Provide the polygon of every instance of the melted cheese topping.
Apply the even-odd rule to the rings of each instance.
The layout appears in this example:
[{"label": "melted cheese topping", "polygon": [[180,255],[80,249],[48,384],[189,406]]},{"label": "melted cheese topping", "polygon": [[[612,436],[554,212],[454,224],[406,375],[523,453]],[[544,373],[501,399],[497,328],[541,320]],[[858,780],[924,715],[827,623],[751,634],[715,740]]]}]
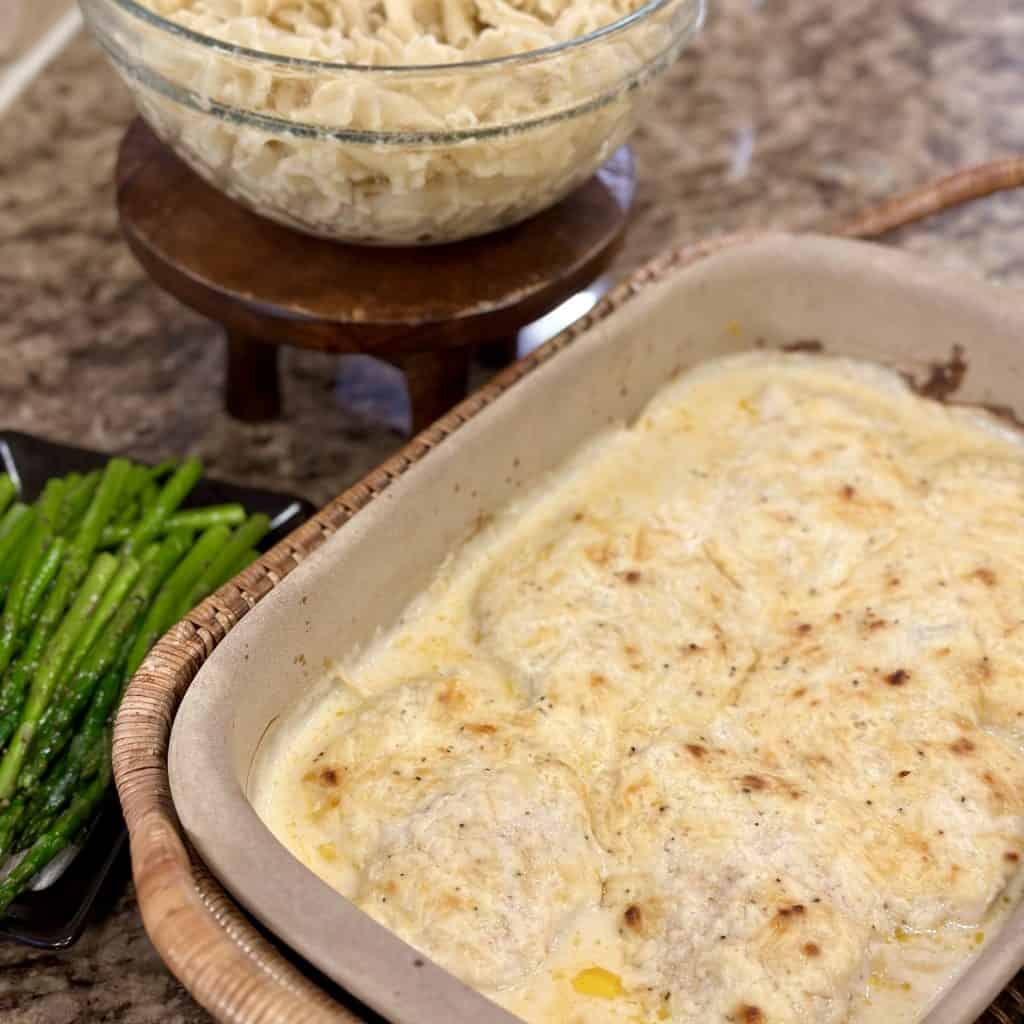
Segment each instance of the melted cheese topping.
[{"label": "melted cheese topping", "polygon": [[527,1021],[566,1024],[669,1021],[747,1024],[917,1020],[997,928],[1024,846],[1024,451],[1019,437],[983,414],[927,402],[877,367],[820,357],[756,353],[706,365],[669,385],[634,424],[601,437],[457,552],[394,629],[332,673],[312,710],[296,713],[261,760],[253,802],[274,833],[310,868],[407,941]]}]

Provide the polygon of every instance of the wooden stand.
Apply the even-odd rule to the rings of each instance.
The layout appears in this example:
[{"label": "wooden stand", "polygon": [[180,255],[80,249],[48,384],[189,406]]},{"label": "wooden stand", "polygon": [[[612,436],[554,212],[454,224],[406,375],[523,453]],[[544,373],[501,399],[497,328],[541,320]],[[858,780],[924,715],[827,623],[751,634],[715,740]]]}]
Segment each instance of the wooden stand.
[{"label": "wooden stand", "polygon": [[122,229],[131,248],[153,280],[178,299],[224,326],[229,349],[225,403],[230,414],[247,421],[271,420],[281,412],[277,346],[284,344],[338,353],[363,353],[384,359],[404,371],[416,430],[422,429],[465,396],[470,359],[477,348],[492,367],[513,357],[517,330],[559,305],[604,272],[620,245],[635,184],[630,150],[623,148],[582,187],[553,208],[522,224],[478,239],[434,247],[384,248],[345,245],[309,236],[256,215],[207,184],[137,119],[122,141],[117,168],[117,204]]}]

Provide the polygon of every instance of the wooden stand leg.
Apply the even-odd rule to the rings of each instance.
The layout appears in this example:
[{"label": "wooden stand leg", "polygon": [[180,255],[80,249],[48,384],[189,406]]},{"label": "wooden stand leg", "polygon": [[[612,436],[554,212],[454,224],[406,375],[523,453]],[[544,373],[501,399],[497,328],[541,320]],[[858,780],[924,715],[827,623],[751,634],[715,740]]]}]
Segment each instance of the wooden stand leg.
[{"label": "wooden stand leg", "polygon": [[228,352],[225,397],[226,408],[230,415],[242,421],[253,422],[272,420],[279,416],[281,409],[277,346],[257,339],[228,332],[227,339]]},{"label": "wooden stand leg", "polygon": [[393,359],[394,364],[402,370],[405,376],[412,414],[412,431],[416,433],[428,426],[465,397],[467,393],[469,369],[471,354],[469,349],[450,349],[441,351],[412,353]]},{"label": "wooden stand leg", "polygon": [[514,335],[482,344],[477,351],[478,358],[483,365],[490,369],[500,369],[515,361],[518,356],[518,335]]}]

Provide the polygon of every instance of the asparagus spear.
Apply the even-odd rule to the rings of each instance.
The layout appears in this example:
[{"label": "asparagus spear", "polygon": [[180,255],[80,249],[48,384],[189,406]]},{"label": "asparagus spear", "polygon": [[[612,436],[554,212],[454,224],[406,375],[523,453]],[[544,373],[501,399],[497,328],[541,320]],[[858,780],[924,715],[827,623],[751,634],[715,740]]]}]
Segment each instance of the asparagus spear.
[{"label": "asparagus spear", "polygon": [[[1,671],[14,649],[13,644],[22,623],[21,615],[27,593],[44,557],[53,535],[49,514],[55,501],[59,499],[62,488],[60,481],[53,481],[54,487],[47,483],[47,491],[45,495],[31,512],[31,526],[20,547],[16,569],[4,604],[3,621],[0,625],[0,645],[11,644],[7,659],[0,663]],[[12,634],[8,640],[8,630]]]},{"label": "asparagus spear", "polygon": [[6,856],[11,850],[20,825],[25,819],[28,801],[26,796],[20,795],[6,808],[0,814],[0,859]]},{"label": "asparagus spear", "polygon": [[153,505],[147,509],[121,550],[121,554],[125,556],[136,554],[142,546],[156,536],[161,530],[165,521],[178,507],[199,480],[202,472],[202,463],[197,459],[189,459],[178,468],[164,486]]},{"label": "asparagus spear", "polygon": [[237,573],[239,562],[248,550],[255,547],[269,530],[270,520],[266,515],[254,514],[233,532],[230,539],[200,578],[196,582],[188,595],[180,614],[184,614]]},{"label": "asparagus spear", "polygon": [[22,502],[16,502],[8,508],[0,522],[0,578],[7,584],[13,578],[22,552],[22,545],[31,526],[34,512]]},{"label": "asparagus spear", "polygon": [[[117,572],[104,592],[102,598],[69,658],[65,674],[68,678],[73,675],[105,626],[109,621],[135,584],[143,566],[143,559],[126,558],[122,560]],[[144,558],[147,562],[158,551],[155,544],[148,553],[144,553]]]},{"label": "asparagus spear", "polygon": [[58,534],[65,535],[76,529],[93,498],[100,481],[101,474],[97,471],[73,480],[78,474],[70,474],[65,478],[66,488],[57,517],[55,528]]},{"label": "asparagus spear", "polygon": [[35,572],[27,587],[21,611],[22,622],[27,625],[33,621],[34,614],[59,571],[66,551],[67,543],[64,538],[56,537],[37,564]]},{"label": "asparagus spear", "polygon": [[67,485],[63,478],[56,478],[47,481],[36,504],[40,517],[46,521],[52,531],[55,527],[61,502]]},{"label": "asparagus spear", "polygon": [[[122,638],[121,647],[114,661],[114,665],[101,676],[98,682],[80,679],[77,675],[68,679],[45,713],[37,731],[35,740],[19,776],[19,789],[33,789],[53,759],[70,743],[69,749],[77,743],[87,743],[96,736],[118,704],[127,681],[124,677],[124,662],[141,626],[137,625]],[[87,704],[87,710],[79,722],[78,717]]]},{"label": "asparagus spear", "polygon": [[[165,533],[178,529],[202,530],[214,525],[234,526],[244,522],[246,515],[244,507],[236,502],[178,511],[168,517],[158,532]],[[127,540],[133,531],[133,523],[119,523],[108,526],[102,533],[100,547],[113,547]]]},{"label": "asparagus spear", "polygon": [[[105,674],[93,692],[87,709],[60,764],[65,764],[69,772],[76,771],[82,760],[91,748],[117,708],[131,677],[124,672],[125,658],[141,628],[141,623],[126,639],[115,667]],[[33,816],[39,805],[52,799],[47,797],[46,791],[50,784],[48,780],[36,789],[37,796],[33,800]],[[28,789],[34,784],[36,769],[33,762],[23,769],[22,779]],[[57,737],[50,729],[42,735],[52,736],[52,747],[59,751],[70,736],[70,728],[64,737]],[[52,808],[54,814],[60,807],[55,804]],[[158,550],[160,545],[154,545],[151,550]],[[58,772],[59,764],[53,771]]]},{"label": "asparagus spear", "polygon": [[[99,546],[103,548],[116,546],[126,539],[130,529],[139,518],[140,514],[139,500],[135,498],[128,501],[123,507],[112,523],[106,527],[101,535]],[[111,541],[111,531],[117,529],[124,531],[124,537],[118,537],[115,541]]]},{"label": "asparagus spear", "polygon": [[151,481],[156,481],[168,476],[176,470],[177,470],[180,464],[180,460],[172,457],[165,460],[147,470],[148,476]]},{"label": "asparagus spear", "polygon": [[92,815],[105,795],[111,776],[110,748],[108,743],[104,744],[105,756],[96,776],[82,792],[78,794],[49,830],[37,839],[18,864],[0,884],[0,914],[4,913],[10,904],[25,887],[46,865],[72,841]]},{"label": "asparagus spear", "polygon": [[6,675],[0,695],[0,751],[4,748],[18,726],[34,671],[34,664],[22,660],[12,668]]},{"label": "asparagus spear", "polygon": [[[101,765],[105,746],[111,743],[110,732],[105,728],[106,716],[94,729],[88,732],[84,725],[62,758],[58,761],[29,798],[26,791],[20,792],[15,799],[26,807],[13,831],[16,836],[15,849],[24,849],[44,833],[72,796],[79,783],[94,776]],[[120,679],[116,673],[110,673],[110,677]]]},{"label": "asparagus spear", "polygon": [[[0,689],[0,752],[17,726],[27,693],[29,684],[38,666],[39,650],[30,647],[5,674]],[[23,606],[24,620],[27,626],[33,622],[35,611],[43,595],[57,573],[65,547],[64,539],[58,538],[52,544],[26,594]]]},{"label": "asparagus spear", "polygon": [[109,554],[101,554],[96,560],[71,608],[50,642],[36,672],[17,728],[9,746],[0,762],[0,800],[9,799],[17,784],[18,776],[38,724],[58,682],[69,653],[87,625],[89,618],[94,612],[118,567],[118,560]]},{"label": "asparagus spear", "polygon": [[237,503],[227,503],[179,511],[168,519],[168,529],[184,529],[203,530],[215,525],[235,526],[245,522],[246,514],[244,507]]},{"label": "asparagus spear", "polygon": [[[52,704],[45,731],[40,731],[28,762],[22,770],[21,763],[27,751],[23,750],[19,758],[14,753],[22,727],[0,763],[0,800],[9,798],[15,784],[28,786],[38,779],[66,742],[74,722],[91,697],[104,674],[120,662],[124,647],[142,611],[149,605],[164,579],[187,551],[190,544],[191,534],[173,534],[160,547],[158,554],[145,564],[135,584],[90,649],[73,677],[66,681],[60,702]],[[22,715],[23,724],[31,718],[27,706]],[[32,724],[38,723],[38,714]],[[33,730],[27,730],[31,739]],[[6,768],[7,763],[17,766]]]},{"label": "asparagus spear", "polygon": [[69,494],[79,487],[83,479],[83,475],[76,471],[72,471],[61,478],[64,486],[64,490],[60,504],[57,509],[58,516]]},{"label": "asparagus spear", "polygon": [[159,498],[161,490],[154,479],[148,479],[139,495],[140,511],[140,518],[154,506]]},{"label": "asparagus spear", "polygon": [[132,675],[141,663],[152,644],[180,617],[178,610],[200,578],[225,545],[231,534],[225,526],[214,526],[206,530],[192,549],[164,584],[149,609],[138,636],[128,656],[127,674]]},{"label": "asparagus spear", "polygon": [[30,506],[23,502],[16,501],[6,509],[0,521],[0,543],[9,544],[8,539],[12,529],[16,526],[18,522],[30,514]]},{"label": "asparagus spear", "polygon": [[0,618],[0,673],[5,670],[17,649],[25,639],[18,634],[24,622],[23,611],[26,595],[44,558],[53,534],[53,525],[65,485],[57,478],[47,482],[39,502],[23,552],[5,601],[3,614]]},{"label": "asparagus spear", "polygon": [[0,512],[2,512],[13,502],[17,495],[18,491],[17,487],[10,475],[6,473],[0,474]]},{"label": "asparagus spear", "polygon": [[146,467],[132,463],[126,478],[118,501],[119,509],[101,535],[99,547],[106,547],[103,537],[111,525],[118,524],[122,525],[134,523],[139,518],[139,495],[149,481],[148,471]]},{"label": "asparagus spear", "polygon": [[125,484],[125,490],[123,496],[125,502],[129,503],[134,500],[138,500],[142,492],[151,479],[151,470],[144,465],[133,463],[127,480]]},{"label": "asparagus spear", "polygon": [[100,535],[115,511],[131,475],[133,467],[128,460],[121,458],[113,458],[107,463],[95,492],[86,509],[75,535],[73,548],[76,553],[88,558],[96,548]]},{"label": "asparagus spear", "polygon": [[89,569],[101,532],[114,511],[118,497],[131,467],[127,460],[116,458],[108,462],[96,491],[69,546],[58,577],[48,595],[29,643],[41,651],[60,622],[69,603]]}]

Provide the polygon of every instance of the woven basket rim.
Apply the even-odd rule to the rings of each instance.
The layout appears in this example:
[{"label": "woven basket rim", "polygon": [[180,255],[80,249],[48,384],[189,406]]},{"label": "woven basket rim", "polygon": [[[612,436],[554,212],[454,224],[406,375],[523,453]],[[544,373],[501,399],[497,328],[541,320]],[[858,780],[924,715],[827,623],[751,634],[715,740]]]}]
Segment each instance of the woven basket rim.
[{"label": "woven basket rim", "polygon": [[[161,958],[195,998],[215,1019],[243,1024],[285,1024],[310,1020],[356,1024],[363,1019],[341,1005],[280,953],[249,920],[189,850],[171,800],[167,769],[167,752],[171,726],[181,698],[205,661],[234,625],[312,552],[413,466],[502,395],[649,286],[717,252],[757,240],[788,237],[783,231],[748,231],[674,248],[650,261],[609,292],[590,312],[521,361],[511,365],[338,497],[189,614],[158,642],[132,681],[115,724],[114,774],[130,835],[133,871],[143,923]],[[872,238],[974,198],[1024,184],[1024,157],[1012,157],[967,169],[914,190],[831,227],[827,233],[846,238]],[[1012,1012],[994,1005],[987,1016],[993,1021],[1024,1020],[1024,996],[1016,981],[1004,993]]]}]

